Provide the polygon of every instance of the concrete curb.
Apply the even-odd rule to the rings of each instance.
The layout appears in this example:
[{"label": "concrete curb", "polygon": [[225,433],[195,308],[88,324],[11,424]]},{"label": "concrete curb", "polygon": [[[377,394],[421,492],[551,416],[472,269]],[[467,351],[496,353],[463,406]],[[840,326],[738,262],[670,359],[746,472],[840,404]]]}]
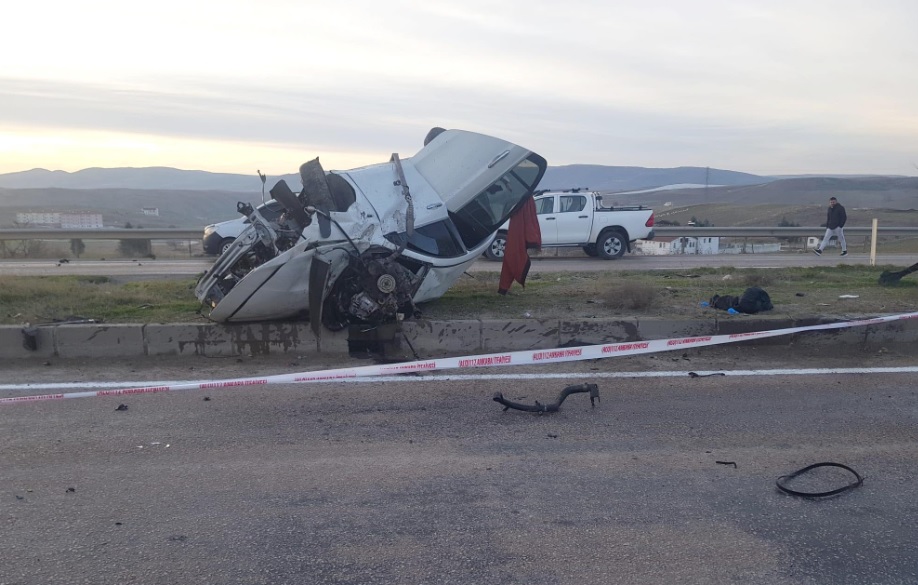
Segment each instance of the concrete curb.
[{"label": "concrete curb", "polygon": [[[354,329],[337,332],[324,331],[318,340],[307,323],[203,324],[60,324],[34,327],[30,341],[34,349],[28,348],[22,326],[0,326],[0,359],[27,358],[124,358],[167,355],[236,356],[279,354],[309,354],[346,355],[364,351],[399,360],[467,354],[577,346],[691,336],[727,334],[778,329],[841,321],[827,318],[779,319],[646,320],[635,319],[507,320],[408,321],[371,330]],[[812,347],[830,344],[877,344],[912,343],[918,340],[918,319],[855,328],[813,332],[738,342],[745,345]]]}]

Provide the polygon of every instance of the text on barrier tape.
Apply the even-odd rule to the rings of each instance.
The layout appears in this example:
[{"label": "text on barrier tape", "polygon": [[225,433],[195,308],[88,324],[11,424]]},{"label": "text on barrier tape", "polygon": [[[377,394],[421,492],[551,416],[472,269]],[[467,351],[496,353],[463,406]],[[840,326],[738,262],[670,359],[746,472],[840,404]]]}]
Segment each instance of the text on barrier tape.
[{"label": "text on barrier tape", "polygon": [[434,359],[392,364],[335,369],[260,377],[118,389],[0,398],[0,404],[6,404],[76,398],[133,395],[203,389],[219,389],[282,383],[303,383],[438,370],[560,363],[661,352],[730,343],[758,338],[766,338],[819,330],[829,330],[874,325],[904,320],[918,319],[918,312],[859,320],[754,332],[603,344],[577,347],[522,351]]}]

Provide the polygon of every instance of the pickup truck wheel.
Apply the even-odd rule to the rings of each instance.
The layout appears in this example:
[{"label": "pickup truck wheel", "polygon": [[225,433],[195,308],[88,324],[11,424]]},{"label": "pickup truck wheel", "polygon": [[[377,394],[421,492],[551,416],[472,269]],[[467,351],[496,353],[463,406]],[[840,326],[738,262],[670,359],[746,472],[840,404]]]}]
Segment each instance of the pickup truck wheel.
[{"label": "pickup truck wheel", "polygon": [[488,259],[494,261],[502,261],[505,253],[507,238],[506,233],[500,232],[484,252],[484,256]]},{"label": "pickup truck wheel", "polygon": [[582,247],[585,254],[591,257],[598,257],[599,253],[595,244],[589,244]]},{"label": "pickup truck wheel", "polygon": [[621,257],[624,253],[627,247],[627,243],[622,232],[616,230],[612,230],[601,235],[597,242],[597,249],[601,257],[605,259],[616,259]]},{"label": "pickup truck wheel", "polygon": [[220,243],[219,253],[221,254],[225,253],[234,242],[235,238],[224,238]]}]

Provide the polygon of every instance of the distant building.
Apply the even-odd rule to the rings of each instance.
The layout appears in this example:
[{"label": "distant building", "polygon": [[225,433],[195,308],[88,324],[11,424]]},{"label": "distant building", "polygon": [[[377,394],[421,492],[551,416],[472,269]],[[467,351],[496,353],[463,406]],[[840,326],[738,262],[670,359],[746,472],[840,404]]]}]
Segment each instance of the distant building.
[{"label": "distant building", "polygon": [[142,213],[147,216],[159,216],[159,211],[157,207],[145,207],[143,208],[142,209]]},{"label": "distant building", "polygon": [[720,253],[720,237],[716,236],[697,237],[697,254],[716,254]]},{"label": "distant building", "polygon": [[84,213],[62,213],[60,216],[60,227],[63,229],[95,229],[104,227],[103,222],[102,214]]},{"label": "distant building", "polygon": [[658,236],[652,240],[638,240],[635,244],[636,250],[643,254],[650,255],[696,254],[696,238],[686,237],[680,237]]},{"label": "distant building", "polygon": [[28,212],[24,213],[17,213],[16,218],[16,224],[35,227],[59,228],[64,229],[94,229],[104,227],[103,223],[102,214],[94,213],[70,213],[48,212]]},{"label": "distant building", "polygon": [[25,225],[40,227],[58,227],[60,224],[60,214],[47,212],[28,212],[26,213],[17,213],[16,218],[16,224]]},{"label": "distant building", "polygon": [[663,237],[659,236],[652,240],[639,240],[635,242],[635,251],[641,254],[652,255],[701,254],[719,254],[719,237],[708,236],[704,237]]}]

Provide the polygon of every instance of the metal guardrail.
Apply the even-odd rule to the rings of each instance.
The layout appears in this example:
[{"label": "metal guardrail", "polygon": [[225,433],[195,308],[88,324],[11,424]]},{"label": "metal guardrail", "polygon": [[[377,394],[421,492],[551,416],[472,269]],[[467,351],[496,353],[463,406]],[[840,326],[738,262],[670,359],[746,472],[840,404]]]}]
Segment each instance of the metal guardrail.
[{"label": "metal guardrail", "polygon": [[140,228],[136,229],[33,229],[26,228],[14,229],[0,229],[0,240],[68,240],[72,239],[97,240],[145,239],[154,240],[200,240],[203,236],[203,227],[198,229],[169,228],[157,229]]},{"label": "metal guardrail", "polygon": [[[68,240],[73,239],[96,240],[146,239],[153,240],[200,240],[203,235],[203,227],[198,229],[171,228],[155,229],[144,228],[132,229],[32,229],[27,228],[9,229],[0,229],[0,240]],[[796,237],[806,236],[821,237],[825,234],[825,227],[721,227],[661,226],[654,228],[655,235],[667,237]],[[878,227],[878,236],[918,236],[918,227]],[[871,236],[872,228],[867,226],[845,226],[845,236]]]},{"label": "metal guardrail", "polygon": [[[654,231],[657,236],[688,237],[718,236],[723,237],[795,237],[810,236],[823,238],[825,231],[825,227],[693,227],[686,226],[667,227],[654,227]],[[878,236],[918,236],[918,227],[877,227]],[[870,236],[872,232],[871,226],[845,226],[844,231],[846,236]]]}]

